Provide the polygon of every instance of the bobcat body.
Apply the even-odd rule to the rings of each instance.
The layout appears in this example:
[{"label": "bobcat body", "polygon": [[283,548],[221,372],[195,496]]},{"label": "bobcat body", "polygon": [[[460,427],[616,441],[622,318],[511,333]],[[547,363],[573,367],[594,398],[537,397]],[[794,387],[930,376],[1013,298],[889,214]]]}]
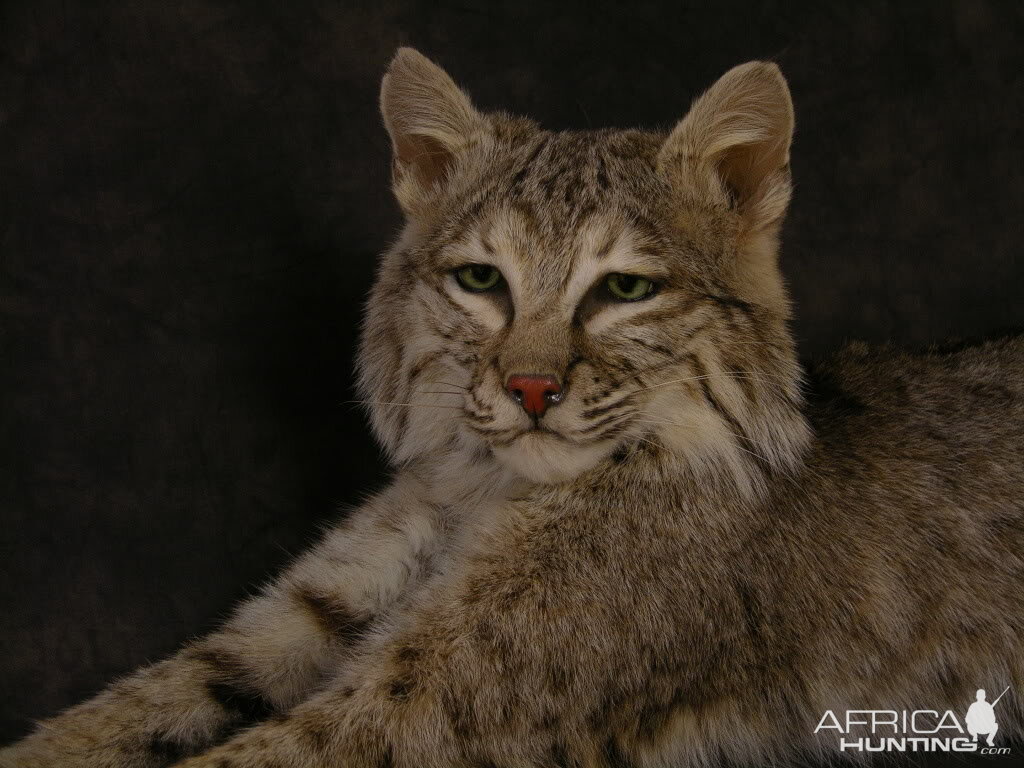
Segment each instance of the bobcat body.
[{"label": "bobcat body", "polygon": [[[637,131],[547,132],[526,119],[478,112],[444,72],[413,50],[397,53],[382,86],[382,112],[394,146],[394,187],[408,221],[401,239],[383,258],[369,305],[358,366],[374,430],[396,467],[392,483],[352,513],[263,593],[240,606],[224,627],[47,722],[0,755],[3,768],[188,766],[218,768],[296,768],[308,766],[693,766],[837,755],[835,731],[814,731],[827,710],[964,710],[977,689],[1021,691],[1024,665],[1024,339],[1013,338],[918,353],[854,345],[804,371],[797,361],[777,256],[779,228],[790,197],[788,158],[794,118],[786,84],[774,64],[751,62],[722,76],[669,135]],[[1020,733],[1021,699],[1013,692],[1000,701],[999,738]]]}]

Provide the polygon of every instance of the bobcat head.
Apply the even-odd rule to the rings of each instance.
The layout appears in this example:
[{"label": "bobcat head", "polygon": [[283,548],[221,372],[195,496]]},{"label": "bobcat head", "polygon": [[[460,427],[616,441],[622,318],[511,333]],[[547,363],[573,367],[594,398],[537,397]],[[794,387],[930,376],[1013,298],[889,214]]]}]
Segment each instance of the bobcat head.
[{"label": "bobcat head", "polygon": [[776,263],[779,229],[790,198],[789,153],[794,121],[788,87],[775,64],[754,61],[732,69],[701,97],[668,135],[635,130],[548,132],[529,119],[479,112],[443,70],[411,48],[399,50],[382,82],[381,109],[393,147],[393,189],[407,219],[401,238],[382,260],[368,307],[359,360],[360,387],[377,435],[396,463],[460,455],[494,463],[527,480],[548,484],[570,479],[606,460],[642,450],[693,471],[721,469],[745,493],[756,492],[764,473],[791,469],[807,439],[784,285]]}]

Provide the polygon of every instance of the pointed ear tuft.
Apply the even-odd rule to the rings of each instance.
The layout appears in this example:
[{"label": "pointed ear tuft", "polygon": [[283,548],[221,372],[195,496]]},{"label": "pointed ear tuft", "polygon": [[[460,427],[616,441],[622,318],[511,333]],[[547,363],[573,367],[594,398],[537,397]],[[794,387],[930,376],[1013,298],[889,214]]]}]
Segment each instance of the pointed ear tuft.
[{"label": "pointed ear tuft", "polygon": [[777,223],[785,212],[790,197],[789,154],[794,126],[793,108],[788,85],[775,63],[754,61],[738,66],[727,72],[706,92],[695,101],[690,111],[676,126],[661,149],[659,164],[674,180],[685,176],[698,183],[711,181],[713,190],[725,195],[741,214],[748,231],[764,229]]},{"label": "pointed ear tuft", "polygon": [[382,81],[380,100],[382,116],[393,146],[393,181],[396,195],[407,213],[412,212],[418,200],[436,184],[445,179],[459,150],[473,141],[485,127],[485,120],[475,109],[466,94],[460,90],[445,71],[414,49],[403,47],[396,52]]}]

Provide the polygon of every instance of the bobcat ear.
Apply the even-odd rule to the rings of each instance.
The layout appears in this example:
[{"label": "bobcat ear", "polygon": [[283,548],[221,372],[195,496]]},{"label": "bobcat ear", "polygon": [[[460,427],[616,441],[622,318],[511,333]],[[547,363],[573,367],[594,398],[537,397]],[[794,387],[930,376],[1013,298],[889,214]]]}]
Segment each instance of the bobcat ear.
[{"label": "bobcat ear", "polygon": [[446,72],[414,49],[404,46],[396,52],[382,81],[380,100],[382,116],[393,146],[393,183],[396,196],[406,213],[412,213],[418,200],[436,184],[445,179],[459,150],[472,142],[486,127],[485,119],[475,109],[466,94],[458,88]]},{"label": "bobcat ear", "polygon": [[702,186],[710,182],[712,192],[726,195],[729,202],[741,214],[746,232],[766,229],[779,222],[787,207],[791,191],[788,163],[794,124],[793,106],[786,81],[775,63],[754,61],[738,66],[725,73],[712,87],[695,101],[689,113],[677,124],[660,151],[659,166],[674,180],[686,179]]}]

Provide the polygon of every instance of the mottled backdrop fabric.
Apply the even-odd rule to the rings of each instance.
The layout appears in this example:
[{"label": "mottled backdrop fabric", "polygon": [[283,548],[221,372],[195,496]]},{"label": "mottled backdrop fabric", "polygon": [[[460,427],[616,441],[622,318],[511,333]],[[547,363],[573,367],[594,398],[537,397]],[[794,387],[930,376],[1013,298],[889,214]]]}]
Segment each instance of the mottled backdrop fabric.
[{"label": "mottled backdrop fabric", "polygon": [[32,722],[95,692],[114,677],[167,654],[186,639],[212,627],[232,606],[316,538],[320,527],[379,483],[385,470],[354,398],[352,363],[360,313],[378,254],[394,238],[400,218],[389,191],[389,149],[376,104],[380,74],[397,45],[413,44],[445,66],[483,108],[526,113],[550,128],[671,126],[698,93],[727,68],[753,58],[775,59],[789,79],[796,105],[795,198],[785,230],[783,262],[797,306],[795,325],[804,353],[817,354],[850,338],[921,344],[953,335],[976,336],[1024,324],[1021,210],[1024,202],[1024,6],[1015,2],[829,3],[639,2],[624,3],[210,2],[203,0],[74,3],[28,0],[0,4],[0,742],[24,734]]}]

